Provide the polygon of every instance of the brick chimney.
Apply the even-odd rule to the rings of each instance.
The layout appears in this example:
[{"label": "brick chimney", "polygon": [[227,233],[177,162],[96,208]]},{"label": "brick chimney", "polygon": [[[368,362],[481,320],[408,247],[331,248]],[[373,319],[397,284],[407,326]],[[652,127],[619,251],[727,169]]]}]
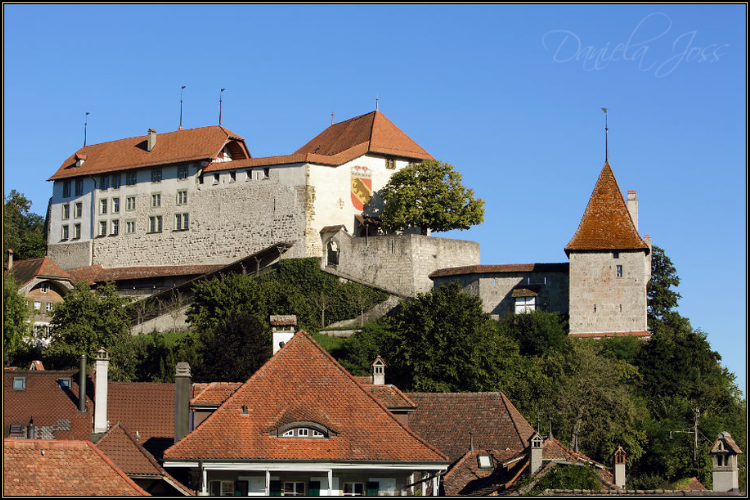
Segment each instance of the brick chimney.
[{"label": "brick chimney", "polygon": [[95,364],[95,399],[94,422],[94,433],[105,432],[108,430],[107,410],[108,398],[108,372],[109,360],[108,353],[103,347],[97,352]]},{"label": "brick chimney", "polygon": [[629,190],[627,197],[627,207],[636,230],[638,230],[638,202],[637,195],[635,190]]},{"label": "brick chimney", "polygon": [[157,132],[153,129],[149,128],[148,130],[147,147],[147,151],[150,152],[152,151],[156,144]]},{"label": "brick chimney", "polygon": [[189,433],[190,416],[191,374],[190,367],[187,362],[178,362],[176,366],[175,387],[175,403],[174,440],[175,444]]},{"label": "brick chimney", "polygon": [[626,481],[626,455],[622,447],[618,447],[618,449],[614,453],[614,481],[616,486],[620,488],[624,488]]},{"label": "brick chimney", "polygon": [[293,337],[296,331],[297,322],[296,315],[273,315],[269,317],[272,330],[273,355],[274,354]]}]

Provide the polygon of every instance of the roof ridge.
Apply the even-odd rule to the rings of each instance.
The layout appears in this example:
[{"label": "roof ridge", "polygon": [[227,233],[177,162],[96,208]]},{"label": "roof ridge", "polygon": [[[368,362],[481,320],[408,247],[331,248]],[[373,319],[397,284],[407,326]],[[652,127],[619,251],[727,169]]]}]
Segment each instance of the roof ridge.
[{"label": "roof ridge", "polygon": [[84,441],[88,446],[91,449],[103,459],[111,469],[123,478],[132,486],[138,491],[142,492],[146,497],[151,495],[147,492],[134,481],[105,454],[99,449],[93,443],[89,441]]}]

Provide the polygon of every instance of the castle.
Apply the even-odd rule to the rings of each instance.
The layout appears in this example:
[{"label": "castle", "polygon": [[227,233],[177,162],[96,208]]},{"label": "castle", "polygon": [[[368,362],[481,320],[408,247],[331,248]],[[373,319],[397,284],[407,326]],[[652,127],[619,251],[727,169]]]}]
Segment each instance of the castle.
[{"label": "castle", "polygon": [[632,190],[624,200],[609,163],[605,164],[578,229],[565,249],[570,263],[480,266],[478,243],[417,234],[384,234],[372,213],[383,207],[378,195],[395,171],[433,157],[377,110],[330,126],[292,154],[253,159],[244,139],[220,125],[159,134],[150,128],[144,136],[85,146],[67,158],[49,180],[54,182],[48,212],[48,258],[75,277],[93,268],[128,275],[132,281],[160,276],[191,276],[190,267],[230,265],[280,242],[289,242],[283,258],[319,257],[323,268],[342,277],[372,284],[399,296],[414,296],[447,281],[460,280],[466,292],[481,296],[489,313],[521,312],[539,308],[570,314],[570,334],[587,336],[646,335],[646,286],[650,276],[650,241],[638,234],[637,197]]}]

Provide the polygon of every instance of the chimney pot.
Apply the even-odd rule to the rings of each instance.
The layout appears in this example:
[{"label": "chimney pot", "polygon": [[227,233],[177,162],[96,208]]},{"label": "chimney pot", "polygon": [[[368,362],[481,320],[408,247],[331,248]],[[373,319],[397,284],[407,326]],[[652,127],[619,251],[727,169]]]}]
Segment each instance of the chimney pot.
[{"label": "chimney pot", "polygon": [[103,347],[97,352],[95,364],[95,400],[94,423],[94,433],[105,432],[108,430],[108,419],[107,421],[108,412],[107,408],[108,404],[108,372],[109,360],[108,353]]},{"label": "chimney pot", "polygon": [[86,404],[86,354],[81,354],[79,361],[79,396],[78,413],[87,413]]},{"label": "chimney pot", "polygon": [[156,144],[156,140],[157,132],[153,129],[149,128],[148,130],[147,147],[147,151],[150,152],[152,151]]},{"label": "chimney pot", "polygon": [[191,373],[189,364],[183,361],[177,363],[176,367],[175,386],[175,403],[174,440],[175,444],[189,433],[190,415],[190,399]]}]

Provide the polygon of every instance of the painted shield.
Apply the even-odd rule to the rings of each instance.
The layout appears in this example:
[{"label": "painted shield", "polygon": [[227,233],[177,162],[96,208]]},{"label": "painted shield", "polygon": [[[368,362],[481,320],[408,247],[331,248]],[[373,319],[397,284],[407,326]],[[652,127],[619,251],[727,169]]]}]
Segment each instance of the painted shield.
[{"label": "painted shield", "polygon": [[368,202],[372,195],[372,180],[370,171],[365,167],[356,167],[352,170],[351,185],[351,197],[353,205],[357,210],[363,210],[364,206]]}]

